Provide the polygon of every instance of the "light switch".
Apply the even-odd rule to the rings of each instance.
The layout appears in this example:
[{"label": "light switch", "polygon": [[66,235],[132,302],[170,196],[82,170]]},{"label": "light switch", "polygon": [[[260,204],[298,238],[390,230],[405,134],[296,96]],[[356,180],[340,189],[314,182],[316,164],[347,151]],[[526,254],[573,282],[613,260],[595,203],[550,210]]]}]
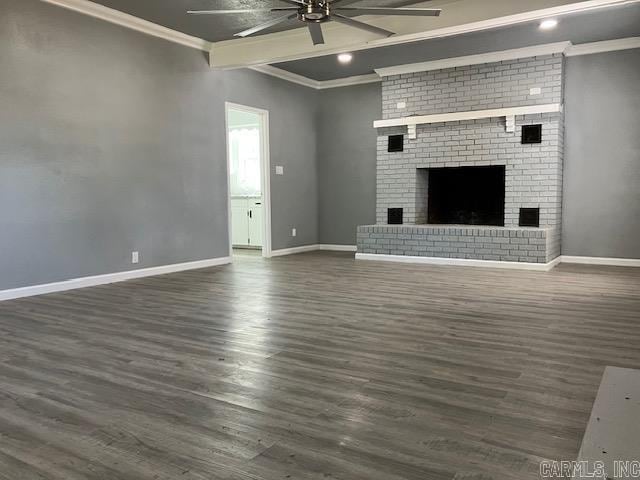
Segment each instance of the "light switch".
[{"label": "light switch", "polygon": [[276,175],[283,175],[284,173],[284,167],[282,166],[276,166],[275,169]]}]

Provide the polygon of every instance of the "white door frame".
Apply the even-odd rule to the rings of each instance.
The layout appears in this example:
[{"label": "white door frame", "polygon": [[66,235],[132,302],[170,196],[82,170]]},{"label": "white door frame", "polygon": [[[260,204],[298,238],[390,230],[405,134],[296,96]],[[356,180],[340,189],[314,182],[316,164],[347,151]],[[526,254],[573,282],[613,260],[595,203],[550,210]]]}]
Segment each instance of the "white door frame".
[{"label": "white door frame", "polygon": [[229,256],[232,257],[233,250],[232,237],[232,231],[230,177],[230,158],[229,135],[229,110],[234,110],[257,114],[260,119],[260,136],[261,150],[260,161],[261,189],[263,212],[263,235],[262,256],[269,259],[272,255],[271,217],[270,172],[269,111],[262,109],[229,102],[225,102],[225,138],[227,154],[227,186],[229,249]]}]

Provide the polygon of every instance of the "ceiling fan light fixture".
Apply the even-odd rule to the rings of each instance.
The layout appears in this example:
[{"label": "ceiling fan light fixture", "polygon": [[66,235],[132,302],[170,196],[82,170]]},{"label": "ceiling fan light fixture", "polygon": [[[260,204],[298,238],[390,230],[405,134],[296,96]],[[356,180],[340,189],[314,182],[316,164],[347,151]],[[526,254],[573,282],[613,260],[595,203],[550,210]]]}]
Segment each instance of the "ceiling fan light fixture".
[{"label": "ceiling fan light fixture", "polygon": [[540,23],[539,28],[542,30],[549,30],[553,29],[558,25],[558,21],[555,19],[545,19]]},{"label": "ceiling fan light fixture", "polygon": [[329,19],[330,12],[328,4],[326,5],[316,5],[310,4],[305,6],[300,9],[299,16],[300,20],[308,22],[321,22],[325,21]]},{"label": "ceiling fan light fixture", "polygon": [[353,57],[354,56],[350,53],[342,53],[337,56],[338,61],[342,64],[347,64],[351,62]]}]

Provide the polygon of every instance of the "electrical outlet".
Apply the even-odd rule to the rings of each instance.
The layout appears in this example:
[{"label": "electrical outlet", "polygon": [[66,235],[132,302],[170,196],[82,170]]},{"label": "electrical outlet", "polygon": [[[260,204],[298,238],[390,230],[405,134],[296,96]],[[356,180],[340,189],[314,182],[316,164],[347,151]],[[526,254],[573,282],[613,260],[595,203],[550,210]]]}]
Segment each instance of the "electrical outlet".
[{"label": "electrical outlet", "polygon": [[284,167],[282,166],[276,166],[275,169],[276,175],[283,175],[284,173]]},{"label": "electrical outlet", "polygon": [[131,263],[134,264],[138,264],[139,262],[139,252],[137,251],[133,251],[131,255]]},{"label": "electrical outlet", "polygon": [[541,88],[539,87],[532,87],[531,89],[530,87],[530,91],[529,95],[531,96],[540,95],[541,93]]},{"label": "electrical outlet", "polygon": [[297,235],[297,230],[298,229],[294,228],[292,230],[292,237],[296,237]]},{"label": "electrical outlet", "polygon": [[398,110],[399,109],[405,109],[406,107],[406,102],[402,101],[401,102],[397,102],[396,106]]}]

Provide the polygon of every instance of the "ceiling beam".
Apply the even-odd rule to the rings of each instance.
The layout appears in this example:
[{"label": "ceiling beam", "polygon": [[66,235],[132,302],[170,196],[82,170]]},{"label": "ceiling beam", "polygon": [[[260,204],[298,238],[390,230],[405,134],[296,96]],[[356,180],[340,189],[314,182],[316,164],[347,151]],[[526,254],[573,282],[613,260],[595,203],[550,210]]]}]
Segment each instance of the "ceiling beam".
[{"label": "ceiling beam", "polygon": [[[313,46],[305,27],[282,32],[237,40],[217,42],[212,45],[211,56],[212,67],[226,69],[268,64],[340,53],[346,51],[355,51],[446,37],[496,28],[597,9],[636,3],[640,0],[585,0],[576,2],[571,0],[538,0],[534,2],[518,2],[502,0],[488,0],[471,4],[465,0],[436,0],[428,5],[443,8],[443,16],[436,18],[419,18],[380,16],[366,16],[367,23],[401,33],[388,38],[380,38],[375,35],[332,22],[323,26],[326,44]],[[402,33],[402,28],[415,29],[419,27],[423,30]],[[431,29],[423,29],[429,22],[436,27]],[[546,6],[531,11],[532,6]],[[470,4],[479,7],[469,8]]]}]

